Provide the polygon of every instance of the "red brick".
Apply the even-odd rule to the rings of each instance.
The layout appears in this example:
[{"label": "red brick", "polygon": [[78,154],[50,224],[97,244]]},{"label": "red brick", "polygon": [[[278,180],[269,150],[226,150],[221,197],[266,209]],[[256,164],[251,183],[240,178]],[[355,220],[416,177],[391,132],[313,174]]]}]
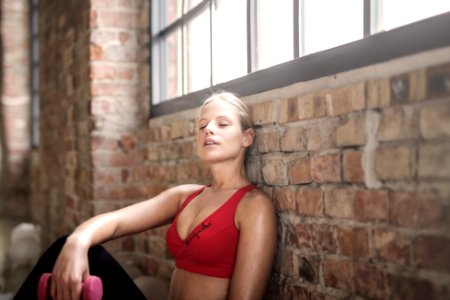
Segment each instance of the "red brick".
[{"label": "red brick", "polygon": [[273,194],[273,201],[275,202],[277,209],[278,210],[283,212],[288,211],[295,211],[296,207],[295,195],[295,191],[294,187],[290,186],[291,187],[276,187]]},{"label": "red brick", "polygon": [[352,263],[348,261],[340,260],[327,259],[323,261],[323,273],[324,285],[327,287],[331,287],[350,292],[352,289],[353,274],[353,270]]},{"label": "red brick", "polygon": [[298,119],[300,120],[317,118],[326,116],[326,112],[324,96],[322,93],[316,93],[314,94],[303,95],[297,98],[298,102]]},{"label": "red brick", "polygon": [[378,257],[390,262],[401,265],[409,265],[411,261],[411,241],[406,237],[394,231],[385,229],[376,229],[374,232],[374,247]]},{"label": "red brick", "polygon": [[278,269],[281,274],[293,277],[296,275],[295,266],[295,258],[293,253],[285,248],[279,250],[281,251],[277,254],[274,265]]},{"label": "red brick", "polygon": [[95,170],[97,171],[93,173],[93,183],[97,185],[97,186],[104,185],[114,185],[119,183],[120,181],[120,176],[119,171],[111,168],[103,168],[105,169]]},{"label": "red brick", "polygon": [[280,116],[280,122],[284,123],[286,122],[290,122],[297,121],[298,119],[298,97],[294,97],[296,98],[291,98],[283,102],[284,104],[285,110],[283,116]]},{"label": "red brick", "polygon": [[323,192],[319,189],[302,188],[298,190],[297,198],[297,202],[298,212],[300,215],[313,216],[323,216]]},{"label": "red brick", "polygon": [[383,190],[357,190],[355,196],[355,219],[357,220],[366,222],[371,221],[380,221],[384,222],[388,220],[388,216],[389,196],[387,191]]},{"label": "red brick", "polygon": [[[118,7],[125,8],[133,8],[134,6],[134,2],[136,1],[130,0],[118,0]],[[137,6],[137,3],[136,4]]]},{"label": "red brick", "polygon": [[439,200],[431,195],[405,192],[393,192],[391,195],[391,222],[398,225],[403,226],[416,228],[431,227],[431,228],[439,226],[441,222],[443,208]]},{"label": "red brick", "polygon": [[120,251],[121,251],[121,240],[119,239],[114,239],[116,240],[111,240],[103,244],[107,251],[112,253],[116,253]]},{"label": "red brick", "polygon": [[428,104],[421,109],[420,114],[420,130],[423,137],[427,139],[450,137],[450,107],[448,99],[446,101],[434,102]]},{"label": "red brick", "polygon": [[255,104],[250,107],[252,119],[252,121],[255,125],[259,125],[273,123],[276,121],[276,116],[275,114],[276,110],[274,107],[274,102],[272,101],[268,101],[261,103]]},{"label": "red brick", "polygon": [[289,183],[292,184],[299,184],[311,182],[311,163],[309,158],[303,158],[296,160],[290,164],[289,169]]},{"label": "red brick", "polygon": [[362,83],[357,84],[330,90],[326,93],[327,111],[328,115],[332,116],[336,116],[346,114],[352,112],[361,110],[365,108],[365,85],[366,84]]},{"label": "red brick", "polygon": [[138,54],[136,47],[134,47],[130,45],[119,45],[113,44],[103,48],[103,60],[110,62],[123,62],[128,63],[133,62],[137,62],[137,52]]},{"label": "red brick", "polygon": [[450,143],[446,143],[442,144],[425,144],[420,146],[419,153],[419,157],[418,174],[420,178],[437,179],[435,178],[446,179],[450,179]]},{"label": "red brick", "polygon": [[336,153],[334,154],[327,154],[316,156],[311,159],[311,173],[313,181],[318,182],[341,182],[341,169],[340,154]]},{"label": "red brick", "polygon": [[127,152],[135,149],[136,147],[137,142],[137,138],[136,135],[132,134],[126,134],[122,135],[119,141],[119,145],[123,150]]},{"label": "red brick", "polygon": [[417,238],[414,242],[414,260],[417,265],[424,268],[429,269],[436,270],[444,272],[450,272],[450,262],[449,258],[450,248],[450,238],[446,237],[438,236],[422,236]]},{"label": "red brick", "polygon": [[392,300],[402,300],[406,299],[411,300],[435,299],[439,299],[435,290],[433,286],[433,283],[427,280],[421,279],[402,276],[401,275],[389,274],[389,281],[391,289]]},{"label": "red brick", "polygon": [[268,157],[263,159],[262,173],[265,183],[272,185],[287,185],[288,183],[287,165],[285,163],[283,159],[275,157]]},{"label": "red brick", "polygon": [[116,71],[114,67],[109,65],[105,65],[93,64],[91,67],[91,78],[95,80],[110,79],[114,79],[116,76]]},{"label": "red brick", "polygon": [[387,292],[388,288],[387,283],[387,277],[385,273],[381,269],[374,265],[366,264],[360,264],[355,265],[354,270],[354,279],[355,290],[356,294],[362,296],[367,299],[387,299]]},{"label": "red brick", "polygon": [[136,27],[135,21],[136,19],[136,13],[132,12],[114,11],[98,10],[96,18],[97,18],[96,22],[100,27],[105,28],[113,28],[128,29],[132,29]]},{"label": "red brick", "polygon": [[308,127],[306,130],[307,145],[307,149],[310,150],[318,150],[322,148],[322,143],[321,132],[320,127]]},{"label": "red brick", "polygon": [[347,182],[360,183],[364,182],[364,171],[362,165],[362,152],[353,150],[347,150],[343,152],[343,180]]},{"label": "red brick", "polygon": [[364,114],[353,114],[348,116],[348,118],[344,124],[337,128],[336,133],[336,144],[339,146],[347,146],[364,145],[367,139],[366,136],[366,122]]},{"label": "red brick", "polygon": [[281,150],[285,152],[301,151],[306,149],[306,144],[305,131],[303,127],[297,126],[292,126],[284,128],[281,132],[281,141],[280,139],[281,146]]},{"label": "red brick", "polygon": [[277,128],[263,128],[265,129],[258,130],[256,139],[255,141],[258,152],[262,153],[273,152],[277,152],[280,150],[279,137],[279,132]]},{"label": "red brick", "polygon": [[133,153],[126,153],[116,152],[114,153],[110,153],[110,154],[106,156],[107,161],[107,165],[111,167],[128,167],[132,165],[136,162],[136,155]]},{"label": "red brick", "polygon": [[89,58],[93,61],[98,61],[103,60],[103,55],[104,55],[102,47],[97,46],[93,45],[91,45],[90,48],[90,56]]},{"label": "red brick", "polygon": [[122,80],[126,80],[130,81],[138,77],[137,72],[135,68],[133,67],[123,67],[121,68],[116,68],[118,76],[118,78]]},{"label": "red brick", "polygon": [[367,102],[367,108],[372,108],[387,107],[390,105],[391,97],[391,90],[389,86],[389,78],[382,78],[376,79],[368,80],[366,86]]},{"label": "red brick", "polygon": [[135,246],[134,239],[133,237],[125,237],[121,239],[121,247],[122,251],[124,251],[131,252],[135,250]]},{"label": "red brick", "polygon": [[325,300],[321,298],[317,298],[311,291],[304,287],[300,286],[292,285],[290,291],[290,293],[285,297],[287,298],[278,298],[281,299],[300,299],[298,300],[304,299]]},{"label": "red brick", "polygon": [[160,238],[154,238],[152,237],[148,239],[148,249],[149,249],[147,253],[160,258],[164,259],[169,257],[167,256],[170,252],[168,253],[164,239]]},{"label": "red brick", "polygon": [[375,169],[376,173],[380,179],[385,180],[405,180],[412,179],[414,172],[414,165],[413,163],[415,150],[409,147],[403,146],[393,147],[380,148],[376,150],[375,155]]},{"label": "red brick", "polygon": [[140,255],[138,264],[140,268],[141,269],[147,274],[151,276],[151,275],[155,275],[158,274],[159,263],[158,263],[157,259],[152,258],[147,256],[141,256]]},{"label": "red brick", "polygon": [[129,170],[124,169],[124,170],[121,171],[121,182],[123,183],[127,183],[129,180],[130,174]]},{"label": "red brick", "polygon": [[114,7],[116,1],[114,0],[91,0],[91,4],[93,8],[110,8]]},{"label": "red brick", "polygon": [[135,96],[137,92],[136,85],[128,83],[116,83],[98,82],[94,82],[91,86],[91,92],[92,96]]},{"label": "red brick", "polygon": [[419,135],[419,131],[418,114],[417,110],[413,107],[405,106],[400,107],[394,107],[386,109],[382,111],[380,123],[378,131],[377,136],[380,141],[391,141],[407,139],[416,139]]},{"label": "red brick", "polygon": [[288,238],[290,242],[291,243],[299,248],[312,248],[312,243],[313,225],[309,224],[301,223],[300,224],[296,224],[294,228],[289,232]]},{"label": "red brick", "polygon": [[170,261],[161,261],[160,259],[158,266],[158,271],[157,276],[167,282],[169,282],[172,277],[174,269],[173,263]]},{"label": "red brick", "polygon": [[335,189],[325,193],[325,214],[328,216],[337,218],[352,219],[354,214],[354,204],[353,206],[354,198],[354,189]]},{"label": "red brick", "polygon": [[178,120],[171,123],[170,126],[171,127],[170,134],[171,139],[177,139],[183,137],[193,136],[195,132],[195,124],[193,120]]},{"label": "red brick", "polygon": [[335,252],[336,250],[335,231],[333,226],[331,226],[320,224],[297,224],[295,228],[295,232],[297,240],[299,247],[311,248],[318,251],[328,251]]},{"label": "red brick", "polygon": [[339,228],[337,237],[340,251],[340,253],[353,258],[365,258],[369,257],[370,253],[369,244],[369,235],[368,230],[364,228],[352,227],[345,228]]}]

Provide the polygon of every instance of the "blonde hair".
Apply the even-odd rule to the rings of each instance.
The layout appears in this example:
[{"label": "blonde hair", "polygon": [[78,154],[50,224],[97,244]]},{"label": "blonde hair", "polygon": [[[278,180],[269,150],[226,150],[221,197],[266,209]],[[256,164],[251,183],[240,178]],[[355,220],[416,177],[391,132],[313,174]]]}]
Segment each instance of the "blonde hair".
[{"label": "blonde hair", "polygon": [[213,101],[218,100],[224,101],[234,106],[239,114],[240,119],[241,127],[243,131],[253,127],[249,109],[245,103],[236,95],[229,92],[225,92],[221,92],[215,93],[207,98],[203,103],[200,109],[202,109],[208,104]]}]

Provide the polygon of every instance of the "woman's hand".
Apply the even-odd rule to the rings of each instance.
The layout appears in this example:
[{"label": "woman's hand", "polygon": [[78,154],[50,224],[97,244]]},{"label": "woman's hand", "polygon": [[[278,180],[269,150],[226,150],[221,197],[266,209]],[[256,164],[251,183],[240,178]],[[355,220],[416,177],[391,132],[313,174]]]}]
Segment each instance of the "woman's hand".
[{"label": "woman's hand", "polygon": [[76,236],[71,234],[67,239],[57,259],[52,272],[51,283],[51,295],[53,299],[60,300],[79,300],[81,296],[82,281],[89,275],[89,269],[87,253],[89,246]]}]

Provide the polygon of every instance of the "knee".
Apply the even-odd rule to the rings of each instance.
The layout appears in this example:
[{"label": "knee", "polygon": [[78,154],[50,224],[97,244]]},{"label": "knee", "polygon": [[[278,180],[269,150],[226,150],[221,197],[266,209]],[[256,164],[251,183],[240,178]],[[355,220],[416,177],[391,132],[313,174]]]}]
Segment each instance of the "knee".
[{"label": "knee", "polygon": [[64,234],[59,237],[54,241],[53,245],[58,245],[63,246],[65,243],[69,235],[70,234]]}]

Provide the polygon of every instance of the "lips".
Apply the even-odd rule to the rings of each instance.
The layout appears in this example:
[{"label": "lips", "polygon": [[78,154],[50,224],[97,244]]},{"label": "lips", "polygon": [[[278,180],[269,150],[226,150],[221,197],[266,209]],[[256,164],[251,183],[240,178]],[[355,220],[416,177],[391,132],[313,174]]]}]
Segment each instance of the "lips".
[{"label": "lips", "polygon": [[204,142],[204,146],[209,146],[216,145],[220,144],[218,142],[211,138],[206,138]]}]

